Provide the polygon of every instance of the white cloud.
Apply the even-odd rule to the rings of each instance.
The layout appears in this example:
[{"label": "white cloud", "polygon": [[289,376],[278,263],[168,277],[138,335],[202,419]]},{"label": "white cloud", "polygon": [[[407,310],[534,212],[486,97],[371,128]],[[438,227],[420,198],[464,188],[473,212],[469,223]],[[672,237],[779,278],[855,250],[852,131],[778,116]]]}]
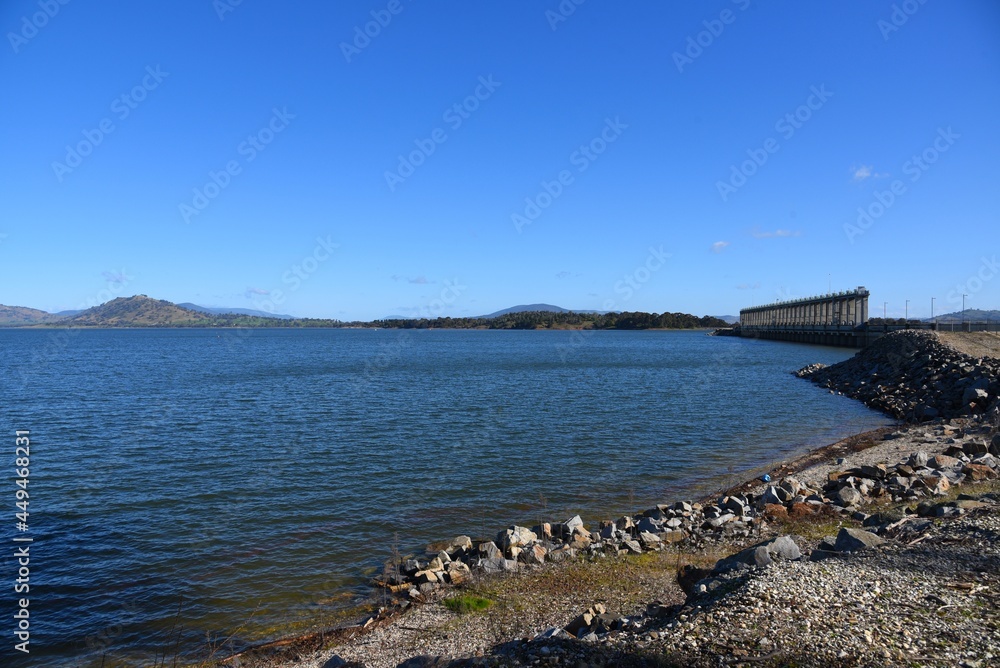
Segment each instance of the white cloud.
[{"label": "white cloud", "polygon": [[714,253],[721,253],[726,247],[730,245],[730,242],[726,241],[717,241],[711,245],[711,251]]},{"label": "white cloud", "polygon": [[851,170],[853,173],[853,181],[857,182],[861,182],[870,178],[884,178],[890,175],[887,173],[880,173],[873,171],[873,165],[862,165],[860,166],[852,166]]}]

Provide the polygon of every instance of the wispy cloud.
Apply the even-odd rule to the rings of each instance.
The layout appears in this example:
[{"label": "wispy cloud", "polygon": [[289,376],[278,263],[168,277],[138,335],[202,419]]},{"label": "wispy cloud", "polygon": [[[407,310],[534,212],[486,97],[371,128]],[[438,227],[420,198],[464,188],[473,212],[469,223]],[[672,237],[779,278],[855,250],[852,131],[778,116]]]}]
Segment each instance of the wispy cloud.
[{"label": "wispy cloud", "polygon": [[756,282],[752,284],[745,284],[747,283],[741,284],[736,286],[736,289],[743,290],[754,290],[760,288],[760,282]]},{"label": "wispy cloud", "polygon": [[851,171],[853,174],[853,182],[861,182],[871,178],[884,178],[890,175],[887,173],[880,173],[873,171],[873,165],[862,165],[860,166],[852,166]]},{"label": "wispy cloud", "polygon": [[392,281],[397,281],[405,280],[409,283],[414,284],[424,285],[432,283],[432,281],[429,281],[426,277],[422,275],[412,278],[411,278],[396,274],[395,274],[391,276]]},{"label": "wispy cloud", "polygon": [[766,231],[756,228],[750,233],[756,238],[773,238],[796,237],[801,236],[801,231],[796,230],[778,229],[771,231]]},{"label": "wispy cloud", "polygon": [[711,245],[711,251],[714,253],[721,253],[724,249],[730,245],[730,242],[726,241],[717,241]]},{"label": "wispy cloud", "polygon": [[571,272],[563,270],[564,271],[560,271],[554,276],[558,279],[562,279],[570,277],[572,275]]},{"label": "wispy cloud", "polygon": [[248,298],[252,297],[254,295],[267,295],[271,293],[267,290],[252,287],[248,287],[243,295]]}]

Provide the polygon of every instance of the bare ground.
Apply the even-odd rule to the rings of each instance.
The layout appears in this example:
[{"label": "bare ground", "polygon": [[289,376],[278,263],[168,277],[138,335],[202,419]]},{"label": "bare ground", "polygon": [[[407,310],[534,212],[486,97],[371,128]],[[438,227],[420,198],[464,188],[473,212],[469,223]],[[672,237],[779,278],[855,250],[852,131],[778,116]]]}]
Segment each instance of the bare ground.
[{"label": "bare ground", "polygon": [[988,357],[1000,359],[1000,332],[939,332],[937,334],[940,341],[951,348],[975,358]]}]

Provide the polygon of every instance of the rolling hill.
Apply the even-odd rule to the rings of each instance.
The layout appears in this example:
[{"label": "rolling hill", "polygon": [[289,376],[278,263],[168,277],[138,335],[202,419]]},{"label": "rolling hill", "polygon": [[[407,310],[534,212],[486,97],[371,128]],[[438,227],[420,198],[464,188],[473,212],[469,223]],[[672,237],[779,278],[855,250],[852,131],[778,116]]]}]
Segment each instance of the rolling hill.
[{"label": "rolling hill", "polygon": [[62,319],[60,316],[36,309],[25,307],[0,305],[0,326],[19,326],[50,323],[58,321]]},{"label": "rolling hill", "polygon": [[587,310],[577,310],[567,309],[557,306],[543,303],[539,304],[520,305],[501,310],[487,315],[477,316],[479,318],[488,319],[516,313],[533,312],[573,313],[590,314],[603,314],[608,312],[603,311]]},{"label": "rolling hill", "polygon": [[80,326],[116,327],[187,326],[204,321],[207,325],[211,317],[204,313],[184,308],[167,301],[152,299],[144,295],[117,298],[60,321],[60,324]]},{"label": "rolling hill", "polygon": [[928,318],[921,320],[924,322],[931,322],[935,320],[939,323],[948,323],[975,322],[1000,321],[1000,310],[967,309],[964,313],[961,311],[940,315],[932,319]]}]

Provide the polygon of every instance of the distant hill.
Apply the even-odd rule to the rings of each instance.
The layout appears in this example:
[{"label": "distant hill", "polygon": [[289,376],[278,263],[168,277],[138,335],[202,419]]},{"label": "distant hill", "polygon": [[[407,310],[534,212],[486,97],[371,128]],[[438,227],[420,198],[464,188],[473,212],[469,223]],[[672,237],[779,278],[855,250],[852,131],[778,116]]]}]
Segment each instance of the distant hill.
[{"label": "distant hill", "polygon": [[69,325],[115,327],[186,326],[209,320],[204,313],[180,307],[168,301],[152,299],[144,295],[138,295],[131,297],[114,299],[101,305],[86,310],[61,322]]},{"label": "distant hill", "polygon": [[708,316],[711,317],[717,318],[724,321],[729,324],[734,324],[739,322],[739,317],[730,315],[721,315],[717,316]]},{"label": "distant hill", "polygon": [[58,321],[62,319],[59,315],[46,312],[41,310],[25,307],[0,305],[0,326],[19,326],[49,323]]},{"label": "distant hill", "polygon": [[214,315],[228,314],[243,315],[291,320],[296,318],[294,316],[283,314],[274,314],[258,310],[242,308],[210,307],[205,307],[191,303],[181,303],[176,306],[183,308],[203,313]]},{"label": "distant hill", "polygon": [[964,314],[961,311],[940,315],[933,318],[928,318],[921,320],[924,322],[931,322],[935,320],[939,323],[960,323],[964,321],[973,322],[1000,321],[1000,310],[991,310],[967,309]]},{"label": "distant hill", "polygon": [[549,304],[531,304],[529,305],[520,305],[501,310],[488,315],[476,316],[479,318],[488,319],[516,313],[533,312],[572,313],[591,314],[603,314],[607,311],[583,310],[572,310]]}]

